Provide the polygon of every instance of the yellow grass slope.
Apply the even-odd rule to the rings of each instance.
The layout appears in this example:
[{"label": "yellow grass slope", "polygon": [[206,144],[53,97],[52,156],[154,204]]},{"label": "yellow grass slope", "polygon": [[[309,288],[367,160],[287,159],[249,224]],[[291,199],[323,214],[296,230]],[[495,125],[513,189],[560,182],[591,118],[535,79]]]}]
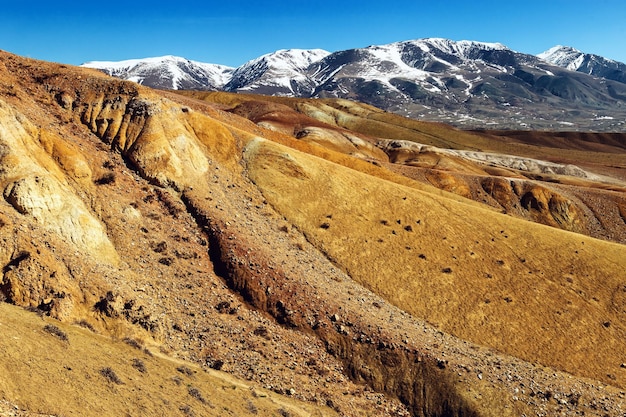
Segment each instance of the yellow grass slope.
[{"label": "yellow grass slope", "polygon": [[[60,323],[54,320],[41,318],[20,308],[0,303],[0,349],[3,359],[0,363],[0,375],[12,377],[0,379],[0,397],[12,399],[12,404],[20,409],[48,415],[113,416],[131,415],[154,416],[188,416],[192,415],[219,416],[287,415],[302,416],[336,416],[333,410],[294,400],[259,388],[218,371],[206,371],[193,364],[167,358],[157,353],[151,353],[135,339],[125,343],[95,334],[82,327]],[[4,414],[0,403],[0,416]]]},{"label": "yellow grass slope", "polygon": [[408,312],[424,319],[457,336],[528,360],[626,387],[626,371],[620,367],[626,347],[625,331],[626,307],[626,247],[515,219],[481,208],[375,178],[266,141],[258,140],[248,144],[245,156],[250,175],[272,205],[354,279]]}]

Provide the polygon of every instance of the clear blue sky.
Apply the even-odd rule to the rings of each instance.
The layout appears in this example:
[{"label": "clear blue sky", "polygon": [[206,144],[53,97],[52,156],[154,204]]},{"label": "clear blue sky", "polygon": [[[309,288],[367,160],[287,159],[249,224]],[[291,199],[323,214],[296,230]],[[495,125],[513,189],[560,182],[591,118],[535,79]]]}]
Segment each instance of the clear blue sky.
[{"label": "clear blue sky", "polygon": [[330,1],[239,1],[235,0],[209,1],[183,0],[165,1],[42,1],[0,0],[0,49],[28,57],[70,64],[78,64],[93,60],[118,60],[167,55],[175,55],[198,61],[236,66],[266,53],[289,48],[320,48],[333,51],[428,37],[498,42],[520,52],[536,54],[558,44],[570,46],[626,63],[626,0],[604,0],[444,1],[342,0]]}]

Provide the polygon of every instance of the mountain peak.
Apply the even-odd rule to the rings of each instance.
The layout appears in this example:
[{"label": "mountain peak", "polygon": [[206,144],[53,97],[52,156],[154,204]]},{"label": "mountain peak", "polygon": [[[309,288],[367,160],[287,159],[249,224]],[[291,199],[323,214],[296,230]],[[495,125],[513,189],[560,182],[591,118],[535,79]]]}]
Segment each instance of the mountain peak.
[{"label": "mountain peak", "polygon": [[551,64],[556,65],[569,70],[585,73],[597,77],[617,81],[622,83],[626,83],[626,64],[594,54],[584,53],[572,47],[558,45],[542,53],[537,55],[537,57]]},{"label": "mountain peak", "polygon": [[108,74],[113,76],[157,88],[170,89],[219,89],[226,83],[234,69],[230,67],[222,65],[203,63],[172,55],[126,60],[116,62],[110,61],[93,61],[82,64],[83,67],[99,69]]},{"label": "mountain peak", "polygon": [[555,65],[571,70],[576,71],[581,64],[581,59],[584,55],[582,52],[572,47],[568,46],[557,45],[537,55],[538,58]]},{"label": "mountain peak", "polygon": [[306,73],[306,69],[312,64],[328,56],[330,52],[320,49],[284,49],[263,55],[247,62],[233,72],[231,79],[224,87],[228,90],[254,91],[260,93],[279,95],[293,95],[310,94],[313,89],[313,82]]},{"label": "mountain peak", "polygon": [[510,50],[506,46],[500,43],[494,43],[466,40],[455,41],[445,38],[424,38],[411,41],[399,42],[399,44],[410,44],[417,45],[429,48],[435,48],[445,52],[457,54],[463,54],[467,51],[472,49],[493,50]]}]

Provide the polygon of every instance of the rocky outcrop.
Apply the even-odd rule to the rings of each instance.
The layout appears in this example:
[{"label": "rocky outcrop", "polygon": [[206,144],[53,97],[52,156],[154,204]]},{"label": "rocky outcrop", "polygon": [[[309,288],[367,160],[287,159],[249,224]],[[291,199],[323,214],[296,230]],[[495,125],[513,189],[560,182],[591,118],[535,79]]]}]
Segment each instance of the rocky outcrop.
[{"label": "rocky outcrop", "polygon": [[[0,183],[2,187],[4,199],[23,215],[31,217],[37,222],[53,233],[63,236],[69,243],[76,246],[89,253],[96,253],[103,261],[116,263],[118,259],[114,246],[110,242],[102,224],[70,189],[65,183],[64,175],[53,159],[37,141],[40,132],[21,115],[16,113],[0,101],[0,162],[2,166],[0,173]],[[59,151],[58,146],[56,152],[52,149],[52,154],[62,161],[73,177],[88,178],[90,173],[84,162],[79,157],[69,162],[71,156]]]},{"label": "rocky outcrop", "polygon": [[482,189],[500,205],[506,211],[534,221],[540,223],[579,233],[588,233],[585,223],[586,213],[578,206],[583,204],[567,198],[555,191],[529,181],[511,180],[505,178],[492,177],[482,179],[481,183]]},{"label": "rocky outcrop", "polygon": [[183,114],[183,108],[159,106],[159,101],[151,102],[143,98],[134,97],[130,92],[116,93],[111,91],[107,94],[92,95],[88,93],[78,101],[74,102],[76,116],[107,144],[123,153],[141,170],[142,174],[164,187],[171,186],[180,190],[208,171],[208,162],[193,131],[183,125],[179,119]]}]

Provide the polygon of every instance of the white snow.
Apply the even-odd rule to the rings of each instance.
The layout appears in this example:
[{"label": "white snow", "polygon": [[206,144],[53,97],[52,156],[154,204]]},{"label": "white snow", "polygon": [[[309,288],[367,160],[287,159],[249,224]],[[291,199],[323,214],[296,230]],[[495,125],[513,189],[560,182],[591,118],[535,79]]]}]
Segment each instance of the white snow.
[{"label": "white snow", "polygon": [[359,73],[359,77],[369,81],[374,80],[383,81],[387,83],[393,78],[399,77],[414,80],[418,80],[425,81],[431,74],[428,72],[414,68],[406,64],[402,59],[399,44],[393,44],[382,46],[372,46],[365,49],[372,58],[365,67],[360,69]]},{"label": "white snow", "polygon": [[311,64],[322,59],[330,54],[328,51],[317,49],[310,50],[296,49],[282,50],[266,54],[247,62],[233,71],[231,79],[245,80],[245,90],[253,90],[261,85],[268,85],[266,80],[271,80],[272,85],[286,88],[293,93],[295,93],[292,89],[292,81],[306,83],[310,80],[304,72]]},{"label": "white snow", "polygon": [[577,49],[567,46],[557,45],[544,52],[537,55],[537,57],[549,63],[569,70],[576,71],[582,64],[585,58],[585,54]]},{"label": "white snow", "polygon": [[218,87],[223,86],[230,78],[233,68],[222,65],[204,63],[170,55],[165,56],[117,61],[93,61],[82,64],[83,67],[98,69],[103,70],[114,76],[141,83],[148,74],[154,73],[161,74],[164,79],[171,79],[172,87],[175,89],[181,86],[182,81],[193,81],[186,71],[190,71],[202,78],[206,78]]}]

